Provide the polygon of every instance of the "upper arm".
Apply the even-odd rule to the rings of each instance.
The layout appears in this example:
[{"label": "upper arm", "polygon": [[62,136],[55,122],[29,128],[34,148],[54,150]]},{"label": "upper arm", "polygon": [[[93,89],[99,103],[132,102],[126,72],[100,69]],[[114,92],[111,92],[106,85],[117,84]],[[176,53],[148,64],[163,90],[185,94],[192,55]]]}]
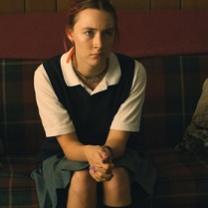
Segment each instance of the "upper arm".
[{"label": "upper arm", "polygon": [[144,101],[146,84],[146,73],[144,68],[143,65],[136,61],[135,62],[135,71],[131,89],[129,96],[122,104],[118,110],[113,120],[111,125],[111,129],[121,130],[133,132],[139,131],[141,114],[142,114],[142,109]]},{"label": "upper arm", "polygon": [[46,136],[55,136],[72,132],[74,131],[74,128],[73,123],[67,111],[59,101],[54,91],[50,81],[44,68],[41,64],[35,72],[34,78],[34,82],[35,94],[39,112],[44,129],[46,133]]}]

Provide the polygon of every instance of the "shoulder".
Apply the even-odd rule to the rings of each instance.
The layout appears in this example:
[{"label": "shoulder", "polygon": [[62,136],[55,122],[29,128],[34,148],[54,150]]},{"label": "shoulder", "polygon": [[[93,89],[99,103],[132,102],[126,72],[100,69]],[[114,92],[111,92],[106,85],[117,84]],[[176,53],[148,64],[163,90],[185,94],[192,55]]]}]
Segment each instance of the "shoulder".
[{"label": "shoulder", "polygon": [[37,81],[40,79],[43,80],[43,79],[47,79],[47,73],[46,72],[43,64],[42,64],[40,65],[36,68],[36,69],[34,73],[34,80]]},{"label": "shoulder", "polygon": [[135,74],[137,74],[139,76],[146,77],[146,70],[143,64],[137,60],[133,60],[135,61]]},{"label": "shoulder", "polygon": [[116,57],[117,57],[118,61],[120,64],[120,65],[124,65],[126,67],[130,67],[130,66],[134,67],[134,59],[129,56],[119,53],[115,53]]},{"label": "shoulder", "polygon": [[46,91],[43,89],[50,88],[51,88],[51,83],[47,74],[44,68],[43,64],[42,64],[38,66],[34,73],[34,84],[35,92],[37,93],[43,91],[41,92]]},{"label": "shoulder", "polygon": [[60,54],[62,55],[57,55],[49,58],[43,61],[42,64],[39,65],[36,69],[34,73],[34,76],[35,80],[38,79],[44,80],[48,80],[49,78],[47,72],[49,70],[53,68],[56,68],[56,66],[61,64],[61,60],[64,58],[67,59],[65,58],[66,54]]},{"label": "shoulder", "polygon": [[142,63],[138,62],[140,61],[135,60],[135,67],[134,76],[133,85],[142,86],[146,86],[147,78],[147,76],[145,68]]},{"label": "shoulder", "polygon": [[54,56],[48,59],[43,62],[43,67],[44,65],[45,70],[48,70],[52,68],[56,68],[60,66],[60,63],[62,55],[56,55],[58,56]]},{"label": "shoulder", "polygon": [[116,53],[114,54],[118,61],[118,64],[119,62],[121,66],[122,64],[126,69],[126,67],[134,69],[134,78],[138,77],[146,79],[146,72],[145,68],[143,64],[137,60],[136,59],[124,54],[118,53]]},{"label": "shoulder", "polygon": [[142,63],[137,60],[136,59],[124,54],[119,53],[115,53],[113,54],[117,57],[118,61],[122,61],[127,63],[131,62],[134,63],[134,67],[141,70],[145,70],[145,69]]}]

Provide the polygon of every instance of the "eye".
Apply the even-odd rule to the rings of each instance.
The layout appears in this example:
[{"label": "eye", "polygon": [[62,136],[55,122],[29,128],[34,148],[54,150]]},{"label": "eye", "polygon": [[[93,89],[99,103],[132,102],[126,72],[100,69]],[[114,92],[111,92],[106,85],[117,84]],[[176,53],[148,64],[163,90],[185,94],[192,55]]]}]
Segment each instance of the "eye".
[{"label": "eye", "polygon": [[88,30],[83,33],[88,37],[90,37],[90,38],[94,36],[94,31],[92,30]]},{"label": "eye", "polygon": [[108,37],[112,37],[114,34],[114,30],[110,29],[112,30],[108,30],[104,31],[104,36]]}]

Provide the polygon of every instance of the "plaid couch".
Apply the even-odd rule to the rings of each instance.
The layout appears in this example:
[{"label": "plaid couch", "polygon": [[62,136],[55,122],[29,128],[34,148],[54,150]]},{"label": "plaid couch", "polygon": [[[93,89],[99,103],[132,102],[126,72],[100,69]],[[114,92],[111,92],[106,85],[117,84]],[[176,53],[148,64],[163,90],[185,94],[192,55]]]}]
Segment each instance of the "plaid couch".
[{"label": "plaid couch", "polygon": [[[142,128],[140,136],[141,144],[145,148],[147,157],[151,160],[157,169],[158,173],[157,181],[154,195],[145,199],[146,207],[161,208],[203,208],[208,207],[208,167],[207,163],[188,152],[178,152],[174,150],[175,145],[182,140],[184,131],[190,120],[201,92],[202,83],[208,76],[208,53],[201,48],[201,54],[193,46],[191,53],[187,53],[173,52],[167,55],[163,51],[163,55],[153,50],[151,53],[155,52],[155,56],[144,54],[131,54],[136,58],[143,63],[147,71],[148,81],[142,121]],[[36,156],[41,142],[44,137],[43,130],[39,118],[35,101],[33,86],[33,74],[35,69],[48,54],[44,56],[37,54],[33,51],[27,53],[20,50],[17,56],[12,53],[6,57],[1,54],[0,67],[0,134],[0,138],[3,148],[0,148],[0,208],[34,208],[38,207],[37,199],[33,182],[30,177],[31,170],[36,166]]]}]

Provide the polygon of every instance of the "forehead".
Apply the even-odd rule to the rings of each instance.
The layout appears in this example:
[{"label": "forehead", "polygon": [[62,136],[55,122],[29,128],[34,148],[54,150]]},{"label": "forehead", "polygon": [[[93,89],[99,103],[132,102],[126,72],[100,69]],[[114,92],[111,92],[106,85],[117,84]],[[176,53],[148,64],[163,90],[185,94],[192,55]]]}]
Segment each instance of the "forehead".
[{"label": "forehead", "polygon": [[88,27],[98,29],[102,29],[111,28],[115,26],[115,23],[112,15],[108,12],[102,10],[94,9],[86,9],[80,12],[79,12],[75,20],[75,23],[74,28],[76,27],[80,28],[84,28]]}]

